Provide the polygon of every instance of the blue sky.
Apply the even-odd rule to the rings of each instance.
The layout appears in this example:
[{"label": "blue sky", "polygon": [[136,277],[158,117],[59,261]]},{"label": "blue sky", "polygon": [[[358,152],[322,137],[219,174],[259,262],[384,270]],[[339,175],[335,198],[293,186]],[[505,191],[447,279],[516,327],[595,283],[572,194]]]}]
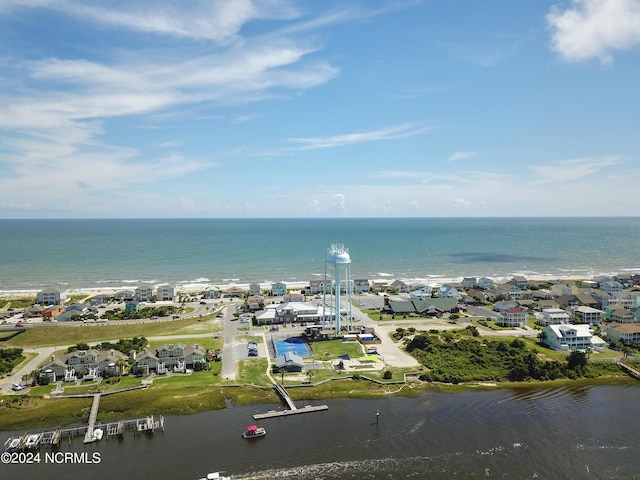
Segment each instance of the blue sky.
[{"label": "blue sky", "polygon": [[636,188],[640,181],[640,0],[567,0],[515,2],[511,0],[391,1],[141,1],[1,0],[0,5],[0,218],[204,217],[567,216],[638,215]]}]

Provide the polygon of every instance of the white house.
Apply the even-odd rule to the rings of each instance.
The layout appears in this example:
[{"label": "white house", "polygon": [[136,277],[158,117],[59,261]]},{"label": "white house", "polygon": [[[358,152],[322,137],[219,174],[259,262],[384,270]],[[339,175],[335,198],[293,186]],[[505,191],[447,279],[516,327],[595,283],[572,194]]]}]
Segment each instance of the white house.
[{"label": "white house", "polygon": [[538,319],[537,323],[543,326],[552,325],[558,325],[562,324],[569,323],[571,319],[569,313],[562,309],[558,308],[546,308],[542,310],[541,315]]},{"label": "white house", "polygon": [[454,286],[450,285],[442,285],[437,291],[437,296],[443,298],[454,298],[458,300],[462,299],[462,295]]},{"label": "white house", "polygon": [[409,291],[409,286],[404,282],[400,280],[395,280],[395,281],[391,283],[390,288],[394,290],[398,293],[408,293]]},{"label": "white house", "polygon": [[249,296],[258,296],[262,295],[261,285],[257,282],[254,282],[249,285]]},{"label": "white house", "polygon": [[46,289],[37,292],[37,303],[43,305],[57,305],[64,304],[67,298],[67,291],[60,291],[54,288]]},{"label": "white house", "polygon": [[578,306],[574,311],[574,317],[578,323],[593,325],[600,325],[604,314],[605,313],[601,310],[586,306]]},{"label": "white house", "polygon": [[603,350],[606,346],[606,342],[598,337],[593,335],[589,325],[583,324],[578,325],[570,324],[565,324],[561,325],[550,325],[543,328],[543,337],[542,342],[554,350],[569,351],[575,350],[584,351],[591,349],[598,351]]},{"label": "white house", "polygon": [[157,287],[157,300],[162,301],[172,301],[175,295],[175,291],[173,286],[166,284]]},{"label": "white house", "polygon": [[462,287],[466,289],[476,288],[478,283],[476,278],[474,277],[464,277],[462,281]]},{"label": "white house", "polygon": [[148,302],[152,300],[153,294],[153,289],[150,287],[145,287],[147,286],[143,287],[137,287],[135,290],[135,300],[139,302]]},{"label": "white house", "polygon": [[573,293],[572,287],[566,284],[562,283],[558,283],[551,286],[551,293],[556,297],[572,295]]},{"label": "white house", "polygon": [[367,293],[370,292],[371,287],[368,279],[356,279],[353,281],[354,289],[354,293],[357,294]]},{"label": "white house", "polygon": [[500,312],[499,316],[496,320],[496,323],[501,326],[510,327],[524,327],[526,322],[527,316],[527,311],[520,307],[515,307],[513,308],[507,309]]}]

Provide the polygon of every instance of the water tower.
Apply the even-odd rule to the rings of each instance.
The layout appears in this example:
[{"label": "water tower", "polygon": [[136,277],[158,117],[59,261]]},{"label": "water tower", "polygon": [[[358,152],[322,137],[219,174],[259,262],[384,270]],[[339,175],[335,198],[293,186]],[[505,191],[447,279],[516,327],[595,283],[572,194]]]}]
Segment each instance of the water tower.
[{"label": "water tower", "polygon": [[[332,244],[326,256],[323,287],[323,329],[325,329],[325,320],[331,322],[332,316],[335,322],[335,329],[336,335],[340,335],[341,305],[341,297],[343,293],[346,297],[348,307],[346,313],[351,325],[352,318],[352,314],[350,270],[351,261],[349,253],[343,244]],[[325,312],[327,307],[327,290],[329,290],[329,299],[330,311],[328,317]]]}]

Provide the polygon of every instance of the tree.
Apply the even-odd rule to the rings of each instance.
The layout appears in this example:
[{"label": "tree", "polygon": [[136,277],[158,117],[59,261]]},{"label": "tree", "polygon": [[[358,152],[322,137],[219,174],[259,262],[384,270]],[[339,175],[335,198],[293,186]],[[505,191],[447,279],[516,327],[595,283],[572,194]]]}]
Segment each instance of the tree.
[{"label": "tree", "polygon": [[587,358],[585,353],[574,350],[568,355],[567,359],[568,369],[576,371],[583,371],[587,364]]}]

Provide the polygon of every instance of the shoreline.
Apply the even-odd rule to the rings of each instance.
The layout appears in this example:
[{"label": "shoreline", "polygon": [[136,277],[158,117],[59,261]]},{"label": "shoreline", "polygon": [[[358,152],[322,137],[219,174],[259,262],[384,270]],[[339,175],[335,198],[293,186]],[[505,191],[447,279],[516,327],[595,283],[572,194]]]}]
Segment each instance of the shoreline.
[{"label": "shoreline", "polygon": [[[262,290],[271,288],[272,282],[256,282],[246,283],[230,280],[223,283],[206,282],[196,283],[179,283],[174,286],[176,294],[184,293],[189,294],[202,291],[214,289],[222,291],[232,287],[238,287],[248,290],[251,283],[259,283]],[[71,295],[83,294],[89,296],[104,294],[113,294],[118,291],[134,289],[142,284],[156,288],[162,285],[167,285],[167,282],[147,282],[141,281],[120,286],[98,287],[88,287],[66,288],[62,285],[51,287],[66,292]],[[391,276],[382,275],[382,276],[369,278],[369,282],[384,281],[390,284],[397,280],[401,281],[409,285],[425,285],[436,289],[444,284],[460,284],[465,277],[461,276],[454,277],[432,276],[421,278],[396,278]],[[538,282],[565,281],[589,281],[601,276],[607,277],[621,274],[619,273],[604,273],[590,276],[540,274],[536,275],[523,275],[530,281]],[[16,298],[36,295],[48,286],[37,289],[0,289],[0,298]],[[309,281],[297,281],[283,281],[289,290],[301,290],[309,285]],[[489,277],[496,283],[505,283],[517,274],[509,276],[497,276]],[[637,271],[633,270],[627,273],[632,274]]]}]

